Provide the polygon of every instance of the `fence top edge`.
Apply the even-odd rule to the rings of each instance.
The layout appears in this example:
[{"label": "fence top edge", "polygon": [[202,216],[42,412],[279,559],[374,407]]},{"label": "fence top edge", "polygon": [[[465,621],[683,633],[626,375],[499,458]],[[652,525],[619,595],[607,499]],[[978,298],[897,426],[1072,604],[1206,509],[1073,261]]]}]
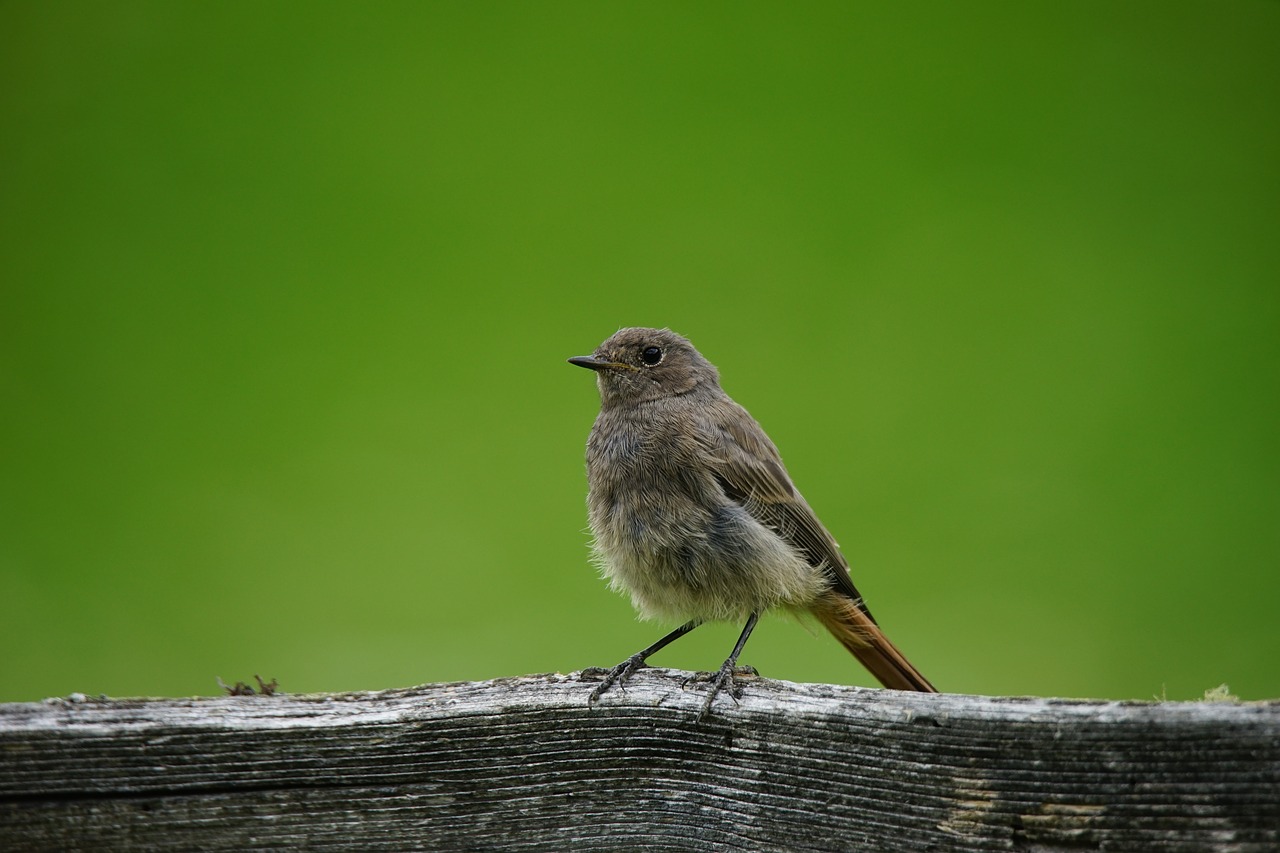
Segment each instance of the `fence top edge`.
[{"label": "fence top edge", "polygon": [[[577,673],[553,673],[500,678],[486,681],[435,683],[380,691],[170,698],[122,698],[73,696],[26,703],[0,704],[0,729],[53,729],[160,725],[201,727],[274,728],[429,721],[433,718],[532,712],[588,710],[586,700],[594,684]],[[739,703],[726,698],[717,701],[715,714],[727,721],[740,716],[784,714],[791,718],[878,720],[943,725],[969,721],[1005,721],[1069,723],[1073,721],[1197,724],[1263,724],[1280,729],[1280,700],[1249,702],[1173,702],[914,693],[858,687],[751,678]],[[703,685],[685,685],[691,673],[653,667],[639,672],[622,691],[610,691],[589,710],[591,714],[641,713],[651,715],[696,713],[703,699]]]}]

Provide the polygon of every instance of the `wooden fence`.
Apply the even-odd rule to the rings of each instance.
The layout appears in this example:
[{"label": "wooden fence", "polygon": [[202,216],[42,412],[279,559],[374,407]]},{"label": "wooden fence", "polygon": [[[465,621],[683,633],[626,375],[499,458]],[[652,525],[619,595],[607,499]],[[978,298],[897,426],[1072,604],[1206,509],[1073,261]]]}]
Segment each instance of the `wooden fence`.
[{"label": "wooden fence", "polygon": [[0,706],[0,850],[419,850],[958,851],[962,850],[1273,851],[1280,849],[1280,703],[1157,703],[935,695],[751,679],[740,702],[721,697],[709,719],[695,721],[705,685],[684,685],[687,674],[652,668],[588,709],[589,684],[575,675],[547,675],[369,693],[165,699],[69,698]]}]

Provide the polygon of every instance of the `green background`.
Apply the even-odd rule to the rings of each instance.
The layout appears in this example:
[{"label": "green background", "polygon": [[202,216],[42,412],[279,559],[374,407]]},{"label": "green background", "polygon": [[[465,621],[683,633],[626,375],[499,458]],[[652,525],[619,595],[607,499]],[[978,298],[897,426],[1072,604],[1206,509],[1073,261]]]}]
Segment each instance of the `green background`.
[{"label": "green background", "polygon": [[[781,447],[795,480],[850,556],[856,581],[890,635],[942,690],[973,693],[1190,699],[1223,682],[1244,699],[1280,694],[1280,4],[1094,3],[753,4],[749,3],[3,4],[0,25],[0,700],[82,693],[173,695],[217,693],[216,679],[278,678],[286,692],[368,689],[610,665],[659,636],[587,564],[583,445],[598,402],[591,375],[565,364],[623,325],[666,325],[692,338]],[[779,617],[762,623],[743,657],[768,677],[873,684],[832,639]],[[720,665],[739,626],[704,627],[653,662],[704,671]]]}]

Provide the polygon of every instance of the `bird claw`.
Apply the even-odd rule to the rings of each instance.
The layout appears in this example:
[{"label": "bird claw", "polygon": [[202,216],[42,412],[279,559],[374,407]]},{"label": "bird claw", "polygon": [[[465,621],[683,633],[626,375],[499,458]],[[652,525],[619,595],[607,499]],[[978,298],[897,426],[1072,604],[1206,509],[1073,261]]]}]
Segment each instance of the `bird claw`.
[{"label": "bird claw", "polygon": [[[697,672],[684,679],[682,683],[682,689],[687,687],[688,683],[709,683],[719,678],[724,667],[714,672]],[[759,678],[760,674],[756,668],[750,665],[735,665],[733,669],[733,677]]]},{"label": "bird claw", "polygon": [[710,712],[716,697],[722,691],[727,690],[729,696],[737,703],[742,698],[745,686],[737,680],[739,676],[748,677],[759,677],[759,672],[749,665],[735,666],[733,661],[726,661],[716,673],[698,673],[686,679],[682,687],[693,681],[707,681],[710,685],[710,691],[697,717],[697,721],[701,722]]},{"label": "bird claw", "polygon": [[638,670],[646,667],[645,658],[638,654],[630,657],[621,663],[609,669],[598,667],[588,667],[581,671],[580,678],[599,677],[602,682],[592,691],[587,703],[589,708],[596,702],[603,693],[616,684],[619,689],[625,690],[625,682]]}]

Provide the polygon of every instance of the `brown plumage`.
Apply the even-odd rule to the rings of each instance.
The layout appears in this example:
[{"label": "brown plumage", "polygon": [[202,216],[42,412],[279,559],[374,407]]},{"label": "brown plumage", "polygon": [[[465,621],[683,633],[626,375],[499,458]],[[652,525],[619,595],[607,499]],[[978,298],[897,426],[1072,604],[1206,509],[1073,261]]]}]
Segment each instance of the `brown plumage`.
[{"label": "brown plumage", "polygon": [[777,607],[810,612],[888,688],[937,692],[884,635],[857,592],[839,547],[791,481],[775,445],[749,414],[720,388],[718,372],[686,339],[668,330],[634,328],[618,331],[589,356],[569,360],[597,372],[602,408],[588,439],[589,513],[597,561],[613,587],[628,592],[641,615],[684,621],[683,626],[609,671],[592,699],[642,666],[648,656],[706,620],[747,620],[735,650],[715,678],[704,714],[723,685],[733,687],[733,668],[759,613]]},{"label": "brown plumage", "polygon": [[812,606],[811,611],[844,647],[848,650],[887,688],[923,692],[938,692],[933,686],[890,641],[860,601],[834,592],[823,596]]}]

